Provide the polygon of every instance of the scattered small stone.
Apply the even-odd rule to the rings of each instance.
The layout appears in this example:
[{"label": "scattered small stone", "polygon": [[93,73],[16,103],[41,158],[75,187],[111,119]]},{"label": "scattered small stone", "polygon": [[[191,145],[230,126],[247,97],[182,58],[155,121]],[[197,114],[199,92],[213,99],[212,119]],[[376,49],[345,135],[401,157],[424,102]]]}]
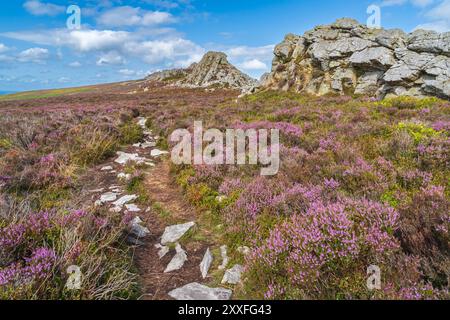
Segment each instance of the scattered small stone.
[{"label": "scattered small stone", "polygon": [[139,117],[138,120],[138,124],[141,128],[146,129],[146,125],[147,119],[143,117]]},{"label": "scattered small stone", "polygon": [[221,203],[227,199],[227,196],[223,195],[219,196],[217,196],[216,199],[217,202],[220,203]]},{"label": "scattered small stone", "polygon": [[101,167],[101,171],[109,171],[113,170],[113,167],[111,166],[106,166],[102,168]]},{"label": "scattered small stone", "polygon": [[144,238],[150,235],[150,231],[145,227],[141,225],[142,221],[140,222],[133,220],[130,224],[130,233],[136,237],[136,238],[141,239],[139,238]]},{"label": "scattered small stone", "polygon": [[169,296],[177,300],[200,300],[198,301],[207,300],[230,300],[232,295],[232,291],[227,289],[221,288],[210,288],[206,286],[202,285],[198,283],[192,283],[176,289],[169,292]]},{"label": "scattered small stone", "polygon": [[248,255],[251,251],[251,249],[249,247],[245,246],[240,246],[240,248],[239,246],[237,250],[240,254],[244,255]]},{"label": "scattered small stone", "polygon": [[163,151],[158,149],[154,149],[152,150],[151,151],[151,156],[154,157],[158,157],[162,155],[168,154],[168,152],[167,151]]},{"label": "scattered small stone", "polygon": [[91,190],[88,192],[93,193],[99,193],[104,191],[104,188],[100,188],[100,189]]},{"label": "scattered small stone", "polygon": [[200,270],[202,274],[203,279],[205,279],[207,276],[210,268],[213,261],[213,257],[209,248],[208,248],[200,265]]},{"label": "scattered small stone", "polygon": [[131,174],[119,173],[117,177],[118,179],[129,180],[131,179]]},{"label": "scattered small stone", "polygon": [[113,192],[109,192],[102,195],[101,196],[99,200],[95,202],[95,205],[98,206],[102,205],[105,203],[115,201],[117,198],[118,194]]},{"label": "scattered small stone", "polygon": [[158,253],[159,258],[162,259],[170,250],[171,249],[167,246],[163,246],[159,244],[156,244],[155,247],[156,248],[159,250]]},{"label": "scattered small stone", "polygon": [[118,151],[117,154],[119,157],[114,161],[117,163],[123,165],[130,161],[135,162],[138,164],[140,164],[146,161],[147,159],[144,158],[139,156],[137,153],[133,154],[122,152]]},{"label": "scattered small stone", "polygon": [[228,246],[224,245],[220,247],[222,260],[222,264],[219,266],[219,270],[224,270],[227,266],[229,262],[229,258],[227,254],[227,247]]},{"label": "scattered small stone", "polygon": [[170,226],[165,228],[165,230],[161,240],[161,244],[164,245],[169,243],[173,243],[177,242],[180,238],[184,236],[186,232],[192,228],[195,224],[195,222],[189,222],[189,223]]},{"label": "scattered small stone", "polygon": [[125,204],[135,200],[139,197],[135,195],[127,195],[122,197],[113,203],[114,206],[119,207],[123,207]]},{"label": "scattered small stone", "polygon": [[243,267],[240,265],[235,265],[234,267],[226,271],[221,283],[224,284],[230,284],[235,285],[239,283],[240,281],[243,270]]},{"label": "scattered small stone", "polygon": [[186,252],[182,249],[181,245],[177,243],[176,246],[176,254],[171,261],[165,270],[164,273],[169,273],[174,271],[179,270],[184,266],[184,264],[187,260],[187,256]]},{"label": "scattered small stone", "polygon": [[156,142],[150,141],[145,141],[144,143],[140,144],[140,147],[144,149],[145,149],[149,148],[154,147],[156,146]]},{"label": "scattered small stone", "polygon": [[134,204],[126,204],[125,206],[127,211],[132,212],[139,212],[142,210]]}]

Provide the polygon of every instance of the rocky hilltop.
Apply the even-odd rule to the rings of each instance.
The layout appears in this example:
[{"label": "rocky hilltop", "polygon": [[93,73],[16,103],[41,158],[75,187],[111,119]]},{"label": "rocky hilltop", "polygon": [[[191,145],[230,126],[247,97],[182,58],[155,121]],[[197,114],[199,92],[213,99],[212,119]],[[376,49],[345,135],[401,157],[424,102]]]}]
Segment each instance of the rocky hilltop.
[{"label": "rocky hilltop", "polygon": [[264,77],[262,89],[289,90],[318,95],[324,95],[329,93],[366,95],[380,98],[403,95],[418,96],[436,96],[450,100],[450,32],[441,34],[430,31],[418,30],[408,34],[400,30],[370,29],[355,20],[343,18],[330,25],[319,26],[301,36],[290,34],[274,50],[275,57],[273,61],[272,72]]},{"label": "rocky hilltop", "polygon": [[246,91],[250,90],[256,86],[258,82],[240,71],[228,62],[226,54],[219,52],[207,52],[199,63],[195,63],[185,69],[175,69],[158,72],[151,75],[146,78],[147,81],[155,81],[164,82],[171,85],[176,86],[194,88],[221,87],[241,90]]}]

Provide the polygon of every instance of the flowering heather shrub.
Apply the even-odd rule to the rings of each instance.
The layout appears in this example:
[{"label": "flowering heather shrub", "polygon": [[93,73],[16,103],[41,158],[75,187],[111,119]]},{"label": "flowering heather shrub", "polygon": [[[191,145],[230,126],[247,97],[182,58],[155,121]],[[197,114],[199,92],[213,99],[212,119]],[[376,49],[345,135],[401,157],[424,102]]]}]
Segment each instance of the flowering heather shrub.
[{"label": "flowering heather shrub", "polygon": [[197,184],[204,183],[213,188],[217,190],[221,184],[223,179],[224,173],[224,168],[220,166],[199,165],[194,167],[195,173],[191,178],[187,181],[192,184]]},{"label": "flowering heather shrub", "polygon": [[[262,129],[270,130],[271,129],[275,129],[279,130],[281,135],[282,135],[281,142],[290,143],[295,144],[302,135],[303,131],[299,126],[292,124],[288,122],[280,122],[260,121],[256,121],[258,122],[246,123],[239,122],[233,127],[236,129],[240,129],[244,130],[253,129],[257,130]],[[285,138],[283,141],[283,137]]]},{"label": "flowering heather shrub", "polygon": [[450,223],[450,207],[449,202],[445,195],[443,187],[431,186],[420,189],[409,204],[400,208],[400,222],[399,237],[404,250],[421,258],[421,263],[426,276],[439,288],[448,287],[450,259],[450,237],[449,233]]},{"label": "flowering heather shrub", "polygon": [[[294,215],[274,228],[269,237],[255,249],[249,260],[248,273],[254,284],[264,288],[264,298],[268,299],[285,298],[328,298],[335,299],[335,295],[346,296],[344,279],[355,279],[355,277],[364,277],[365,270],[369,264],[382,264],[389,255],[393,254],[399,249],[399,245],[393,234],[398,228],[398,213],[393,209],[382,204],[366,200],[358,201],[345,199],[327,204],[320,201],[313,202],[306,212]],[[366,294],[365,282],[357,283],[353,297],[362,297]]]},{"label": "flowering heather shrub", "polygon": [[223,194],[224,195],[229,196],[238,191],[242,190],[245,186],[241,179],[235,178],[226,178],[220,186],[219,189],[219,193]]},{"label": "flowering heather shrub", "polygon": [[[134,277],[129,273],[127,264],[118,253],[111,250],[113,244],[120,239],[125,224],[119,221],[119,225],[114,225],[113,221],[99,217],[81,210],[62,214],[55,211],[30,214],[18,221],[12,221],[0,229],[0,299],[28,299],[37,296],[48,299],[54,299],[59,297],[74,298],[112,298],[124,294],[132,294]],[[64,292],[64,287],[59,286],[67,280],[66,268],[74,264],[79,265],[85,276],[83,280],[83,292]],[[98,269],[97,264],[103,264],[102,269]],[[94,250],[102,254],[93,255]],[[102,241],[102,247],[98,247],[100,241]]]}]

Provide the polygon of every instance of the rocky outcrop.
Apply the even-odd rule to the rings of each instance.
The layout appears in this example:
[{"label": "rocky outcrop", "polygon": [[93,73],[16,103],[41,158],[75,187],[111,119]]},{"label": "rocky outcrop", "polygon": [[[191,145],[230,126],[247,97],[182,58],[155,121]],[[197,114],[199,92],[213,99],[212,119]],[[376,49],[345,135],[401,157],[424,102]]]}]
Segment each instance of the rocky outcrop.
[{"label": "rocky outcrop", "polygon": [[331,94],[352,94],[374,96],[380,98],[403,95],[423,97],[430,95],[450,100],[450,32],[440,34],[435,32],[420,30],[407,34],[400,30],[370,29],[354,20],[343,18],[331,25],[319,26],[301,36],[290,34],[285,37],[284,41],[275,47],[272,72],[262,79],[261,89],[289,90],[317,95]]},{"label": "rocky outcrop", "polygon": [[176,69],[163,71],[155,73],[147,77],[146,80],[153,81],[164,82],[174,86],[193,88],[204,88],[215,87],[222,88],[239,89],[245,92],[249,91],[257,85],[258,81],[241,72],[238,69],[228,62],[226,54],[219,52],[208,52],[199,63],[195,63],[186,69]]}]

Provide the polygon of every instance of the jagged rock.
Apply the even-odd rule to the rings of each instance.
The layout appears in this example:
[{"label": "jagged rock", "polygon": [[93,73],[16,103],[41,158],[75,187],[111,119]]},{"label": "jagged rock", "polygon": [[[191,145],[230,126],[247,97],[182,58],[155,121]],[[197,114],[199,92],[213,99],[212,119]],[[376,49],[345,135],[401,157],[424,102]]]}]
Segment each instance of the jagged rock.
[{"label": "jagged rock", "polygon": [[240,265],[235,265],[233,268],[229,269],[226,271],[221,283],[224,284],[230,284],[235,285],[239,283],[241,279],[241,276],[243,271],[243,267]]},{"label": "jagged rock", "polygon": [[179,270],[184,266],[184,264],[187,260],[187,256],[186,251],[183,250],[180,244],[176,243],[176,253],[175,255],[165,270],[164,273],[169,273],[174,271]]},{"label": "jagged rock", "polygon": [[207,276],[210,268],[213,261],[213,257],[209,248],[208,248],[200,265],[200,270],[203,278],[204,280]]},{"label": "jagged rock", "polygon": [[181,287],[169,292],[169,296],[177,300],[184,300],[188,301],[197,300],[230,300],[232,295],[232,291],[227,289],[221,288],[210,288],[206,286],[202,285],[198,283],[192,283]]},{"label": "jagged rock", "polygon": [[179,69],[163,71],[149,76],[146,80],[153,81],[159,81],[168,82],[175,86],[194,88],[198,88],[219,87],[224,88],[239,89],[243,91],[249,91],[257,85],[258,81],[241,72],[235,67],[228,62],[226,54],[219,52],[207,52],[200,62],[192,65],[186,69]]},{"label": "jagged rock", "polygon": [[379,81],[383,75],[383,71],[371,71],[366,73],[359,77],[357,85],[355,89],[355,94],[374,96],[376,93],[379,87]]},{"label": "jagged rock", "polygon": [[409,35],[408,40],[408,49],[419,52],[425,52],[429,53],[440,54],[450,56],[450,32],[442,33],[442,34],[432,31],[421,30],[417,30]]},{"label": "jagged rock", "polygon": [[177,81],[186,77],[191,70],[194,65],[195,67],[195,64],[188,67],[190,68],[184,69],[175,69],[159,71],[152,74],[147,77],[146,80],[152,82],[168,82],[168,83],[172,82]]},{"label": "jagged rock", "polygon": [[169,243],[174,243],[176,242],[183,237],[186,233],[188,231],[194,226],[195,226],[195,222],[191,222],[183,224],[166,227],[164,234],[162,235],[161,242],[162,245],[165,245]]},{"label": "jagged rock", "polygon": [[363,67],[380,69],[385,70],[392,66],[396,63],[393,52],[385,47],[370,47],[372,48],[367,48],[361,51],[355,52],[349,59],[350,63],[356,66]]},{"label": "jagged rock", "polygon": [[408,95],[421,97],[429,95],[449,99],[449,62],[450,33],[440,33],[420,30],[407,34],[400,30],[370,29],[352,19],[340,19],[333,24],[319,26],[301,36],[288,34],[282,42],[275,47],[271,73],[265,76],[257,91],[270,89],[277,90],[304,92],[317,95],[333,94],[362,94],[383,98],[387,96]]},{"label": "jagged rock", "polygon": [[378,43],[383,46],[393,50],[399,48],[405,47],[407,42],[407,34],[403,31],[399,29],[394,29],[390,30],[381,30],[379,34],[377,36],[375,40]]}]

